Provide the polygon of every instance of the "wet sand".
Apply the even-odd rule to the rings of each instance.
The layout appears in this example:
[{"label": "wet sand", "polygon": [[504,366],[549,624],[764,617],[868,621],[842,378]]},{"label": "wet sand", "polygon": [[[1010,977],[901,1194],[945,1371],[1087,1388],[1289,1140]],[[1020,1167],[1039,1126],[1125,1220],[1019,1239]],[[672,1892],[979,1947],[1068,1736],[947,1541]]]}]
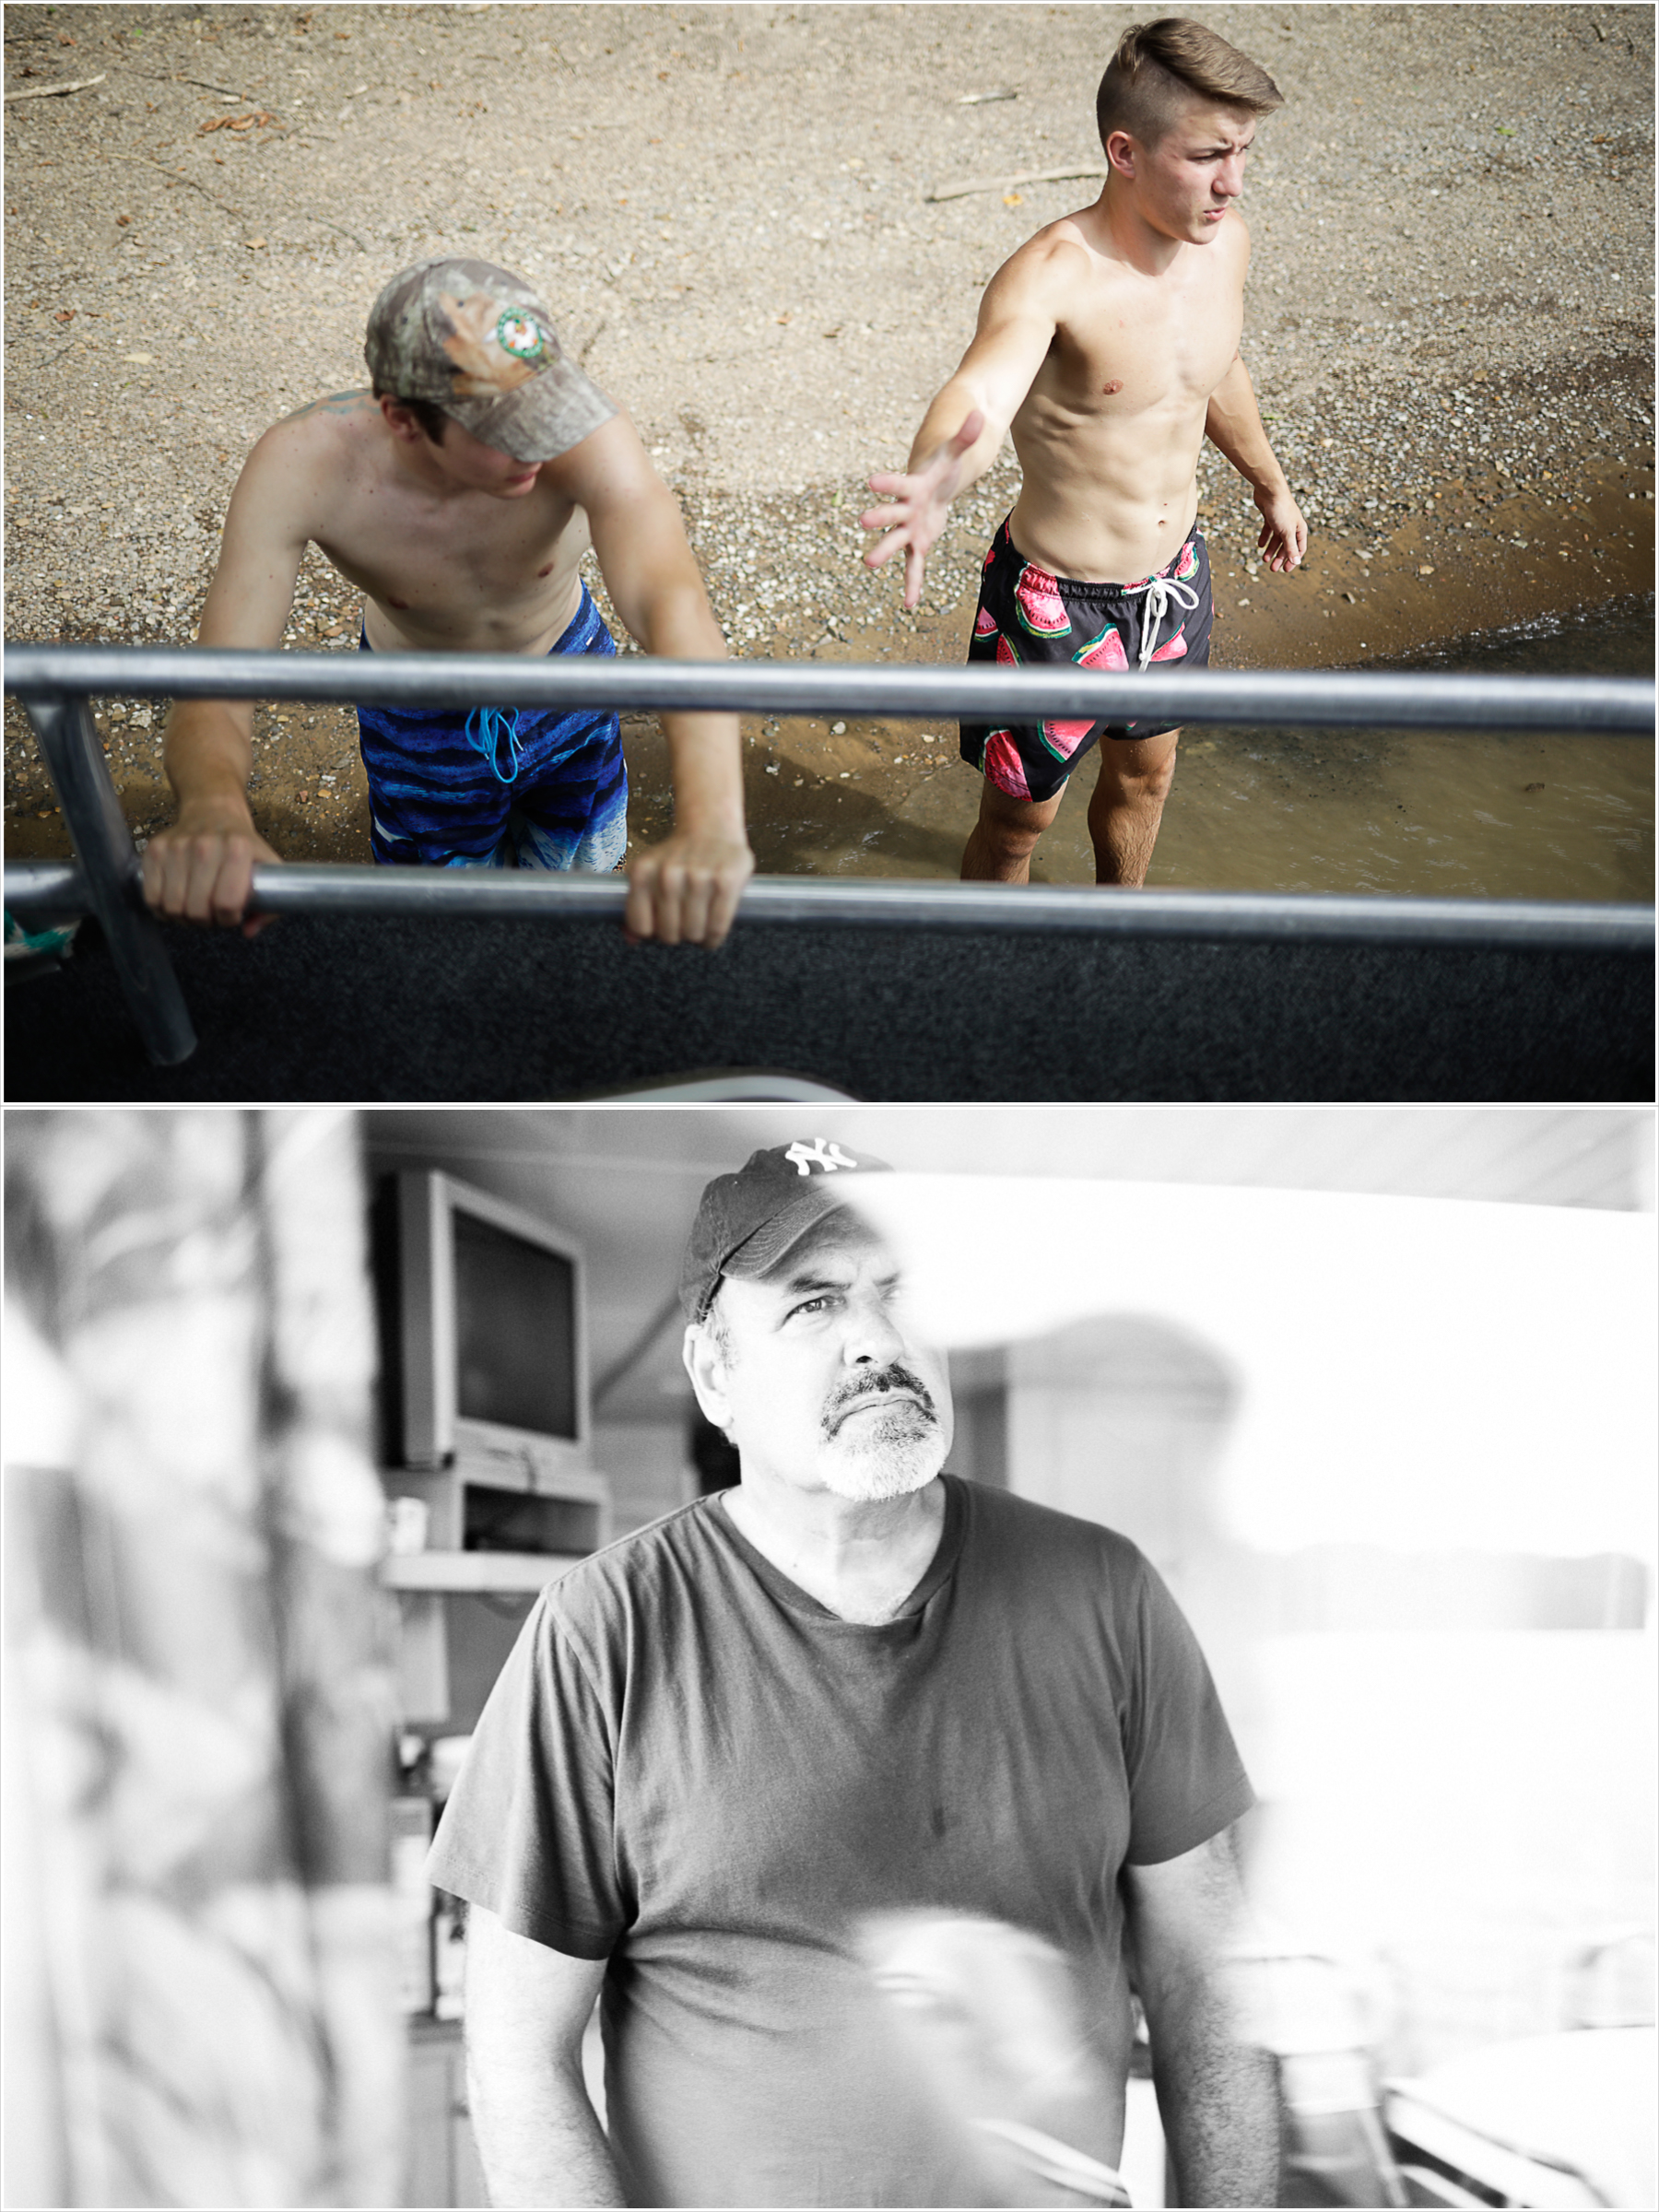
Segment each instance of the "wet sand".
[{"label": "wet sand", "polygon": [[[1652,896],[1654,821],[1653,747],[1641,739],[1318,731],[1269,733],[1194,727],[1187,733],[1148,880],[1151,886],[1619,900]],[[1609,465],[1574,482],[1570,501],[1505,491],[1500,477],[1444,482],[1433,520],[1418,515],[1384,540],[1314,534],[1306,566],[1289,577],[1247,576],[1237,534],[1218,538],[1213,665],[1253,669],[1385,665],[1433,646],[1650,590],[1653,574],[1653,469]],[[758,865],[763,873],[952,878],[978,807],[979,779],[957,757],[955,726],[850,718],[838,735],[826,718],[745,718],[746,791]],[[264,765],[253,791],[265,833],[288,858],[361,861],[367,857],[367,793],[348,712],[296,705],[259,712]],[[888,609],[826,636],[816,620],[784,622],[770,641],[770,656],[855,662],[961,658],[972,620],[972,597],[897,622]],[[127,818],[141,824],[169,814],[145,708],[133,703],[105,724]],[[651,715],[625,720],[633,843],[655,842],[671,820],[666,747]],[[1088,766],[1033,862],[1034,881],[1088,882],[1094,874],[1084,816],[1093,772]],[[63,825],[44,789],[36,806],[11,814],[6,846],[18,858],[65,853]],[[300,644],[333,645],[354,634],[356,598],[340,584]]]}]

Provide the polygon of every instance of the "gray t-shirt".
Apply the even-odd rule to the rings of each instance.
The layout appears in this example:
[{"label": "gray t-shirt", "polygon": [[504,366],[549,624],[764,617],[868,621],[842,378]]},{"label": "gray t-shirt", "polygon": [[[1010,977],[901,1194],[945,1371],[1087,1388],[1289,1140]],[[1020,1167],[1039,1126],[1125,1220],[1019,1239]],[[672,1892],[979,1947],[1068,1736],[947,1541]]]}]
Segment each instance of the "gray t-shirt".
[{"label": "gray t-shirt", "polygon": [[789,1581],[747,1542],[716,1499],[702,1499],[581,1562],[541,1594],[487,1705],[429,1862],[433,1883],[495,1912],[511,1930],[575,1957],[609,1959],[602,2003],[610,2136],[630,2204],[656,2206],[922,2206],[971,2203],[972,2181],[908,2077],[855,1946],[865,1916],[904,1909],[982,1914],[1035,1932],[1061,1948],[1078,1978],[1098,2055],[1121,2091],[1131,2035],[1119,1870],[1191,1851],[1246,1811],[1253,1799],[1197,1643],[1163,1583],[1136,1547],[1115,1533],[948,1475],[937,1555],[900,1618],[877,1627],[842,1621]]}]

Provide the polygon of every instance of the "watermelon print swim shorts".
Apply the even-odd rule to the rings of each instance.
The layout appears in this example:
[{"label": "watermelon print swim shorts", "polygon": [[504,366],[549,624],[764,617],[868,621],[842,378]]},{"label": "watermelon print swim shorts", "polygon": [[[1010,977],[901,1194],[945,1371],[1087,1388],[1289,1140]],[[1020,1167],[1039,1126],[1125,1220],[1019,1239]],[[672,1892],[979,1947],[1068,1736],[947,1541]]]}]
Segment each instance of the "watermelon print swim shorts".
[{"label": "watermelon print swim shorts", "polygon": [[[1017,665],[1071,662],[1104,670],[1145,670],[1173,662],[1202,667],[1208,663],[1213,610],[1207,549],[1197,525],[1159,574],[1125,584],[1061,579],[1021,558],[1004,521],[986,557],[969,662]],[[1007,796],[1041,802],[1055,796],[1088,749],[1102,737],[1124,740],[1155,736],[1179,724],[1152,714],[1125,723],[1066,720],[998,726],[965,723],[960,725],[960,756]]]}]

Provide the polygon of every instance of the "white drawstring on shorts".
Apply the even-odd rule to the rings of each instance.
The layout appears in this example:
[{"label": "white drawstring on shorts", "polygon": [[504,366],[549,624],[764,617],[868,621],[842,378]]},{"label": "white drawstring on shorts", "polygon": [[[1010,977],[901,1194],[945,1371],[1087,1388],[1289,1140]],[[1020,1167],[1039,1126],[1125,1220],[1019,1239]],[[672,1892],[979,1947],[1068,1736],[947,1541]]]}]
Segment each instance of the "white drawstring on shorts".
[{"label": "white drawstring on shorts", "polygon": [[1158,633],[1172,600],[1188,611],[1195,610],[1200,601],[1197,590],[1169,576],[1154,575],[1143,584],[1126,588],[1131,591],[1144,591],[1148,594],[1147,619],[1144,622],[1137,665],[1144,671],[1150,663],[1158,642]]}]

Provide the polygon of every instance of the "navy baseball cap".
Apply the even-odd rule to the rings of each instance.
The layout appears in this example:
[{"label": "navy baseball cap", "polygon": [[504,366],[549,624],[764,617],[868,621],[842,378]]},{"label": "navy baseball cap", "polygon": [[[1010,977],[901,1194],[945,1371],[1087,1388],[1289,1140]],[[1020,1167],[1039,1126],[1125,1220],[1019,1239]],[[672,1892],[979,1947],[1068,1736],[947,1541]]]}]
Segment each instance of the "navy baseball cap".
[{"label": "navy baseball cap", "polygon": [[819,1138],[755,1151],[740,1171],[714,1179],[704,1190],[682,1264],[678,1295],[688,1321],[700,1324],[706,1317],[724,1275],[759,1278],[782,1258],[810,1228],[841,1203],[842,1185],[852,1174],[894,1171],[887,1161]]}]

